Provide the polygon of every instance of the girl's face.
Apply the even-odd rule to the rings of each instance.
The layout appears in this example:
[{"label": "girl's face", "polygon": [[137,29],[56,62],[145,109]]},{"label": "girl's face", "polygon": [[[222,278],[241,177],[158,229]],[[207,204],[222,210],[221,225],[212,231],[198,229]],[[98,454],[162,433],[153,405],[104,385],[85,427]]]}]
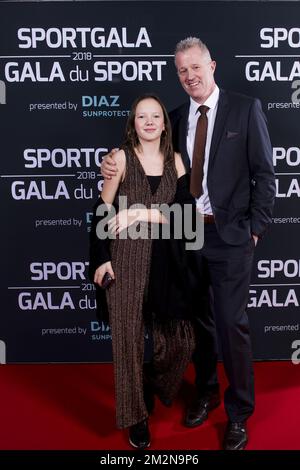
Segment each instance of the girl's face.
[{"label": "girl's face", "polygon": [[135,129],[138,136],[140,142],[145,141],[151,142],[160,139],[162,131],[165,129],[163,111],[159,103],[155,100],[151,98],[147,98],[139,102],[136,108],[134,125],[135,123]]}]

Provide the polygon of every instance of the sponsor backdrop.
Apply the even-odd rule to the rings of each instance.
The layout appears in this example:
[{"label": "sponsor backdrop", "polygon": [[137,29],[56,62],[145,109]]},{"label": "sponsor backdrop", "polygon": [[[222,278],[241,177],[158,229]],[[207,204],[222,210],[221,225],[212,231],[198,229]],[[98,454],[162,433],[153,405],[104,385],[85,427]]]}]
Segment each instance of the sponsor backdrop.
[{"label": "sponsor backdrop", "polygon": [[257,247],[249,298],[249,308],[255,359],[287,359],[299,355],[300,256],[299,172],[300,154],[299,127],[300,67],[300,4],[290,2],[160,2],[29,2],[0,4],[0,103],[1,201],[2,205],[0,363],[111,361],[110,331],[96,319],[94,289],[88,278],[88,239],[92,207],[102,185],[99,168],[103,155],[111,148],[120,145],[124,126],[131,103],[136,96],[144,92],[157,92],[170,110],[187,99],[178,82],[173,61],[173,49],[178,40],[190,35],[199,36],[208,44],[217,63],[216,79],[219,86],[261,98],[269,124],[277,182],[277,197],[273,224],[266,237]]}]

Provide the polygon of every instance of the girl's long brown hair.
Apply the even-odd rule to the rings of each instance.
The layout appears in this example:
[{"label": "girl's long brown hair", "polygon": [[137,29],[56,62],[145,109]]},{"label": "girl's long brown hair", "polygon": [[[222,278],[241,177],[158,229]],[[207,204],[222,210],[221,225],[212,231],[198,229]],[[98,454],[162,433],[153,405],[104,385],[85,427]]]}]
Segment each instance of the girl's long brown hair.
[{"label": "girl's long brown hair", "polygon": [[122,147],[128,150],[130,154],[135,154],[135,150],[140,144],[139,139],[135,129],[135,123],[136,109],[138,104],[142,101],[148,99],[152,99],[156,101],[161,107],[163,112],[164,122],[165,128],[161,135],[160,144],[160,150],[163,155],[164,159],[164,164],[166,164],[174,161],[174,154],[172,142],[172,130],[169,117],[166,109],[159,97],[154,94],[144,94],[139,97],[133,102],[129,116],[127,122],[125,129],[125,134],[123,143]]}]

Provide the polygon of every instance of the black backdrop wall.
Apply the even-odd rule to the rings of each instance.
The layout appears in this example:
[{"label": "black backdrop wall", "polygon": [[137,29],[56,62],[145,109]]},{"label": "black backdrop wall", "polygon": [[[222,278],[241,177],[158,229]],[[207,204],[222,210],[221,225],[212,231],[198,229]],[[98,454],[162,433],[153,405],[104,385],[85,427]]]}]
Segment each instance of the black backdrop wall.
[{"label": "black backdrop wall", "polygon": [[199,36],[208,44],[217,63],[216,79],[219,86],[261,98],[269,124],[277,179],[277,198],[273,224],[267,236],[257,247],[249,299],[249,312],[255,359],[288,359],[300,344],[299,319],[300,281],[299,238],[300,232],[299,199],[300,195],[299,180],[300,146],[299,138],[300,52],[300,4],[293,2],[104,2],[0,3],[0,178],[2,215],[1,234],[1,279],[0,362],[95,362],[111,360],[110,333],[96,319],[93,287],[87,277],[88,255],[88,236],[92,206],[101,187],[99,164],[107,150],[120,144],[123,129],[131,102],[140,93],[153,91],[161,96],[170,110],[187,99],[178,82],[173,62],[173,49],[178,40],[190,35]]}]

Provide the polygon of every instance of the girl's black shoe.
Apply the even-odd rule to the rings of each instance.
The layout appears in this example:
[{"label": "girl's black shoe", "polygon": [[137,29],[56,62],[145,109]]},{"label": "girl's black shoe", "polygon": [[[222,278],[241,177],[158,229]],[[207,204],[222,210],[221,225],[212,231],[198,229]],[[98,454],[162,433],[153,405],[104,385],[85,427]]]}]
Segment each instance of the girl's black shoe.
[{"label": "girl's black shoe", "polygon": [[129,442],[134,448],[138,449],[142,449],[146,448],[150,446],[150,434],[148,424],[148,419],[146,419],[134,425],[129,428]]}]

